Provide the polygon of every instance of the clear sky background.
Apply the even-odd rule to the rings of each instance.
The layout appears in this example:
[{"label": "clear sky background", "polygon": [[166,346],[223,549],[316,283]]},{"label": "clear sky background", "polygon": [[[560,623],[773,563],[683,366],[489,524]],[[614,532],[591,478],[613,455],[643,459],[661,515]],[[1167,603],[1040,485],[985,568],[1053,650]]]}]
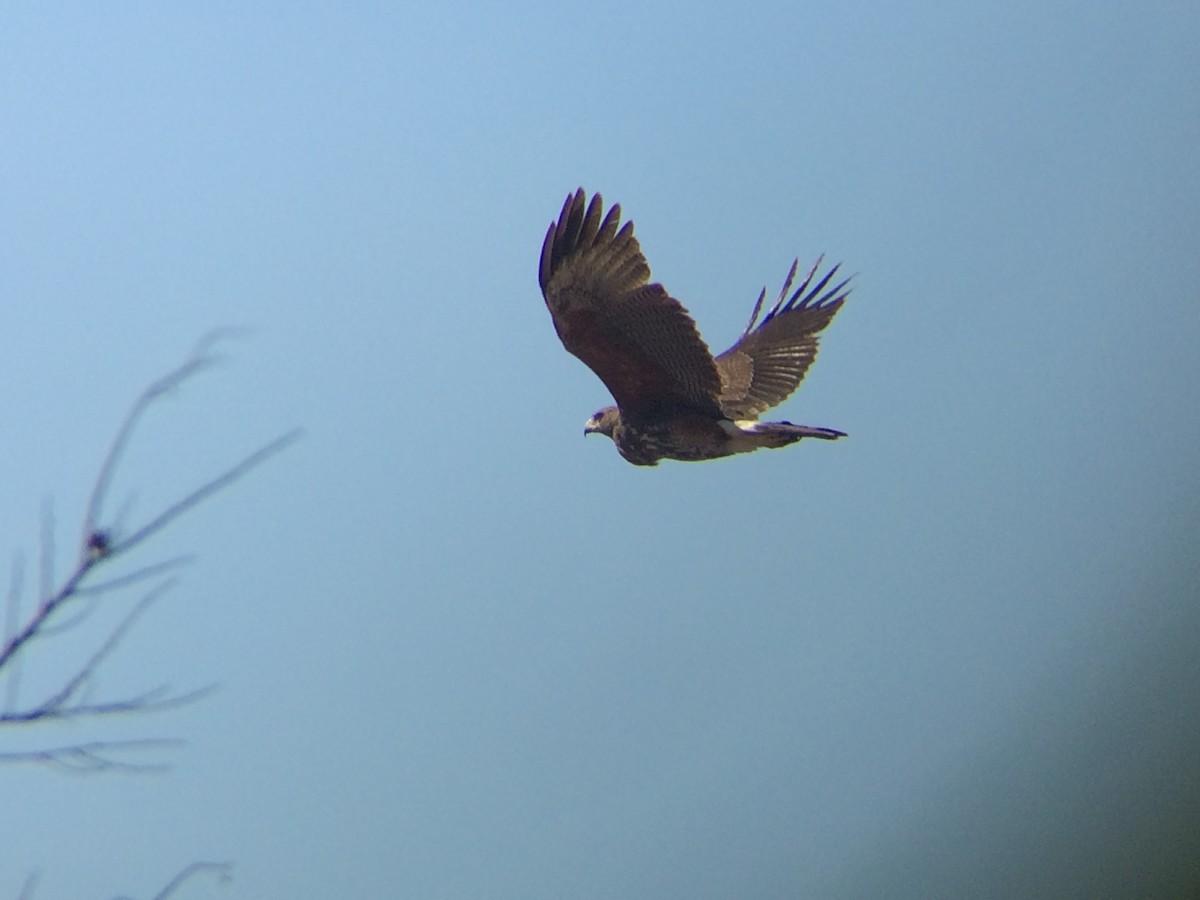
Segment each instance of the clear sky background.
[{"label": "clear sky background", "polygon": [[[847,898],[1180,896],[1200,879],[1200,473],[1200,8],[1193,1],[1017,3],[234,4],[23,7],[0,14],[0,418],[0,546],[24,553],[27,586],[34,580],[42,497],[53,497],[60,573],[71,564],[82,509],[107,444],[132,398],[217,326],[245,326],[220,365],[152,411],[124,463],[106,524],[129,527],[278,433],[302,424],[306,439],[142,548],[123,570],[191,551],[199,557],[101,673],[97,700],[166,682],[181,690],[219,681],[218,694],[170,715],[0,733],[4,750],[124,736],[186,738],[169,775],[74,777],[39,767],[0,767],[0,895],[16,897],[30,872],[41,872],[36,898],[149,896],[192,860],[234,860],[234,882],[193,881],[180,897]],[[633,468],[581,424],[610,399],[595,376],[560,347],[536,285],[540,241],[567,193],[580,185],[624,206],[654,271],[719,351],[736,338],[762,285],[776,290],[793,258],[844,260],[856,286],[802,388],[777,417],[847,430],[849,438],[709,463]],[[23,668],[22,699],[79,661],[76,633],[36,647]],[[107,601],[95,620],[138,599],[132,591]]]}]

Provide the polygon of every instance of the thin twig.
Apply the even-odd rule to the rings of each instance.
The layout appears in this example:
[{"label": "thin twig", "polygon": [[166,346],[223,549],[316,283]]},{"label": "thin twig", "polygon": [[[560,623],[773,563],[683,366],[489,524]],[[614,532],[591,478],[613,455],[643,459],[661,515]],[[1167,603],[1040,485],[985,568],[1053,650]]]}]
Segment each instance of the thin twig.
[{"label": "thin twig", "polygon": [[[15,554],[10,579],[10,588],[7,596],[4,635],[6,643],[12,638],[20,618],[20,600],[23,586],[24,560],[23,555]],[[20,666],[18,664],[11,667],[7,673],[3,711],[8,711],[16,705],[19,694]]]},{"label": "thin twig", "polygon": [[[3,644],[0,648],[0,672],[6,669],[8,702],[0,714],[0,725],[133,712],[157,712],[193,702],[216,689],[213,685],[183,694],[171,694],[166,686],[116,701],[92,702],[88,697],[98,671],[119,647],[142,614],[176,583],[172,573],[192,557],[179,556],[100,582],[85,584],[93,570],[132,550],[208,498],[227,487],[299,439],[303,431],[297,428],[266,444],[163,510],[127,537],[115,540],[113,530],[103,519],[103,509],[118,468],[136,427],[155,402],[216,360],[211,347],[231,332],[227,330],[208,334],[182,364],[148,386],[130,407],[101,465],[83,517],[79,556],[63,583],[54,588],[54,516],[48,501],[43,505],[38,604],[23,622],[19,603],[23,567],[14,564]],[[148,590],[91,655],[59,688],[34,708],[17,709],[18,653],[33,640],[76,627],[88,617],[104,594],[167,575]],[[178,745],[174,740],[87,743],[41,751],[0,754],[0,762],[29,761],[55,764],[76,771],[160,771],[165,766],[128,763],[115,756],[123,752]],[[72,601],[86,598],[91,602],[64,621],[62,611]]]},{"label": "thin twig", "polygon": [[39,584],[38,598],[43,600],[49,597],[53,591],[54,577],[55,535],[55,521],[52,503],[50,497],[43,498],[41,521]]},{"label": "thin twig", "polygon": [[172,521],[213,494],[226,487],[298,440],[303,434],[303,429],[296,428],[252,453],[237,464],[180,500],[127,538],[112,547],[110,553],[125,552],[132,548],[165,527]]},{"label": "thin twig", "polygon": [[[45,639],[71,630],[80,625],[94,613],[98,601],[94,598],[87,598],[87,603],[81,608],[73,607],[71,617],[66,619],[58,618],[52,623],[48,621],[41,627],[33,639]],[[77,590],[72,597],[80,597],[81,591]],[[67,615],[64,607],[62,614]]]},{"label": "thin twig", "polygon": [[33,637],[39,633],[47,619],[66,601],[74,594],[79,583],[98,560],[91,558],[84,558],[65,582],[53,596],[41,602],[24,627],[6,641],[4,648],[0,652],[0,668],[4,667],[13,656]]},{"label": "thin twig", "polygon": [[113,758],[116,753],[151,751],[160,752],[164,750],[183,747],[185,742],[173,739],[137,739],[122,741],[98,741],[34,751],[0,752],[0,763],[22,763],[53,764],[73,772],[89,772],[117,770],[135,773],[155,773],[168,771],[170,767],[160,763],[129,763]]},{"label": "thin twig", "polygon": [[61,689],[42,703],[41,708],[51,711],[59,711],[91,677],[97,668],[111,653],[128,632],[133,624],[162,594],[176,583],[174,579],[167,579],[143,596],[130,612],[123,618],[113,630],[106,641],[95,651],[91,657]]},{"label": "thin twig", "polygon": [[232,862],[219,863],[213,862],[197,862],[191,864],[184,869],[151,900],[165,900],[178,888],[193,876],[205,873],[215,873],[220,883],[226,883],[231,880]]},{"label": "thin twig", "polygon": [[88,537],[96,531],[105,498],[116,468],[135,427],[147,409],[159,398],[169,392],[200,371],[216,361],[216,357],[210,354],[210,347],[236,331],[232,329],[218,329],[204,336],[187,360],[181,365],[146,388],[130,409],[102,464],[90,497],[83,523],[83,541],[87,541]]},{"label": "thin twig", "polygon": [[0,654],[0,669],[32,637],[42,628],[43,624],[66,600],[78,594],[83,580],[98,563],[111,560],[135,547],[205,499],[232,483],[297,441],[303,434],[303,429],[297,428],[272,441],[174,504],[120,543],[109,544],[106,537],[102,546],[97,545],[97,535],[102,535],[103,531],[92,531],[89,540],[85,541],[85,553],[68,579],[53,596],[41,603],[35,613],[18,633],[7,640]]},{"label": "thin twig", "polygon": [[0,725],[28,724],[41,721],[76,719],[128,713],[142,714],[164,712],[197,702],[215,692],[220,685],[213,683],[182,694],[167,695],[168,686],[164,685],[121,700],[98,703],[84,703],[56,708],[39,707],[21,712],[0,714]]},{"label": "thin twig", "polygon": [[195,555],[182,555],[147,566],[134,572],[94,584],[79,587],[76,591],[76,596],[82,597],[89,596],[97,596],[111,591],[130,586],[161,575],[186,565],[194,561]]}]

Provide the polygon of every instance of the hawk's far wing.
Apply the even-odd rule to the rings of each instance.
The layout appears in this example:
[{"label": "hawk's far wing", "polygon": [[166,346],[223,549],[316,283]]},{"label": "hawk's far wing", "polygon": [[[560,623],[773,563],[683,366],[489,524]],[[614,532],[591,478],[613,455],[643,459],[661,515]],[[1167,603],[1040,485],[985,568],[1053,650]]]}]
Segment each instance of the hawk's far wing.
[{"label": "hawk's far wing", "polygon": [[788,292],[796,275],[797,263],[793,263],[777,301],[755,329],[755,325],[765,298],[765,289],[760,294],[745,332],[733,346],[715,359],[722,383],[720,405],[726,416],[735,419],[755,419],[768,409],[782,402],[797,388],[817,354],[819,333],[827,326],[845,301],[848,278],[829,288],[829,284],[841,265],[836,265],[814,285],[812,281],[821,263],[820,257],[797,289],[788,298]]},{"label": "hawk's far wing", "polygon": [[658,283],[648,283],[650,271],[629,222],[618,229],[621,208],[615,204],[602,219],[603,201],[597,193],[588,204],[582,188],[567,197],[558,220],[550,225],[542,249],[538,280],[558,334],[567,350],[587,364],[604,382],[624,414],[653,416],[681,406],[720,418],[721,412],[717,402],[721,382],[714,361],[685,308]]}]

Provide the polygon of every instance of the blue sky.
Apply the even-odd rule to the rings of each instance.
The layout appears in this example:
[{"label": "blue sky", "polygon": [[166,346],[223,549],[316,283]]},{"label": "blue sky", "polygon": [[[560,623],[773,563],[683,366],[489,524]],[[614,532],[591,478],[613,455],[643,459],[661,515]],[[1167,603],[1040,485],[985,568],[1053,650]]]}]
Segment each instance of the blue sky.
[{"label": "blue sky", "polygon": [[[134,523],[292,425],[307,428],[303,442],[145,546],[128,567],[191,551],[199,558],[106,667],[96,693],[221,683],[213,698],[166,716],[0,734],[10,748],[139,735],[187,739],[168,776],[79,778],[25,766],[0,769],[4,827],[0,894],[40,871],[38,897],[150,895],[193,859],[235,860],[232,884],[192,883],[185,897],[856,897],[1169,896],[1186,885],[1200,819],[1197,587],[1200,285],[1200,14],[1192,3],[692,4],[646,3],[585,7],[556,4],[66,6],[5,11],[0,29],[2,381],[0,540],[34,568],[42,498],[53,496],[60,572],[67,568],[92,477],[129,402],[215,326],[243,326],[221,364],[152,411],[124,463],[111,509]],[[540,241],[566,194],[581,185],[623,205],[654,271],[719,351],[736,338],[762,285],[776,290],[793,258],[843,260],[856,283],[804,385],[778,417],[847,430],[850,438],[705,464],[635,469],[581,425],[608,397],[597,378],[559,346],[536,285]],[[72,637],[39,646],[22,671],[29,695],[78,657]]]}]

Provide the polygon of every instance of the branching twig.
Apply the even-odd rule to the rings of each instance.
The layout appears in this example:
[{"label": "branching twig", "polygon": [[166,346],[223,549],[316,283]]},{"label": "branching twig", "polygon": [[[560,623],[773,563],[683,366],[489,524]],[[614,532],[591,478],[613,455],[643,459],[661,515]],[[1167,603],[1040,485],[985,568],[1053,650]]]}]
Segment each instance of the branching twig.
[{"label": "branching twig", "polygon": [[79,587],[76,592],[77,597],[95,596],[145,581],[179,568],[193,561],[194,557],[189,555],[175,557],[153,564],[131,573],[113,578],[103,582]]},{"label": "branching twig", "polygon": [[72,772],[95,772],[116,770],[133,773],[153,773],[167,770],[169,766],[159,763],[126,762],[117,758],[117,754],[150,751],[160,753],[165,750],[179,748],[184,745],[184,741],[172,739],[135,739],[119,741],[96,741],[55,748],[0,753],[0,763],[27,763],[52,764]]},{"label": "branching twig", "polygon": [[53,591],[54,575],[55,534],[54,530],[55,522],[51,500],[47,497],[43,501],[41,521],[40,561],[39,574],[39,588],[38,596],[41,601],[50,596]]},{"label": "branching twig", "polygon": [[[173,877],[151,900],[166,900],[195,875],[213,874],[222,885],[232,880],[231,872],[233,867],[232,862],[195,862],[188,865]],[[32,900],[40,873],[36,871],[29,875],[17,900]],[[135,898],[125,895],[118,895],[111,900],[135,900]]]},{"label": "branching twig", "polygon": [[193,876],[205,873],[215,873],[220,883],[228,883],[231,879],[232,862],[219,863],[211,862],[196,862],[188,866],[172,879],[152,900],[166,900],[178,888]]},{"label": "branching twig", "polygon": [[[276,455],[298,440],[303,433],[301,429],[293,429],[248,456],[240,462],[174,504],[119,544],[109,545],[104,556],[128,551],[168,525],[172,521],[213,494],[225,488],[271,457]],[[104,532],[92,532],[93,537]]]},{"label": "branching twig", "polygon": [[[106,641],[95,651],[91,657],[61,689],[45,700],[35,708],[35,717],[23,721],[32,721],[38,718],[60,718],[64,716],[78,713],[80,707],[67,705],[72,698],[88,681],[105,658],[110,655],[134,623],[157,598],[174,584],[174,578],[162,583],[145,595],[139,602],[113,630]],[[4,721],[4,717],[0,715],[0,721]]]},{"label": "branching twig", "polygon": [[[15,710],[20,653],[35,640],[77,626],[91,611],[74,603],[86,597],[94,605],[100,597],[115,590],[168,575],[191,558],[177,557],[93,584],[84,584],[94,570],[131,551],[175,520],[294,443],[302,434],[298,428],[268,443],[168,507],[120,540],[103,521],[103,509],[116,473],[135,428],[153,403],[214,362],[211,347],[227,332],[215,332],[206,337],[184,363],[147,387],[130,408],[102,463],[84,515],[79,555],[72,571],[57,588],[53,587],[53,515],[48,505],[43,509],[39,601],[25,619],[20,611],[21,566],[14,565],[3,643],[0,647],[0,674],[7,675],[7,702],[0,716],[0,725],[131,712],[156,712],[191,702],[213,690],[209,687],[181,694],[170,694],[165,686],[124,699],[89,703],[84,695],[100,667],[114,653],[138,618],[176,581],[168,576],[151,588],[109,634],[85,662],[59,688],[35,706]],[[0,754],[0,761],[48,762],[79,771],[156,770],[159,766],[125,763],[112,757],[114,752],[175,745],[172,741],[92,742],[44,751]],[[76,610],[75,615],[62,618],[67,608]]]},{"label": "branching twig", "polygon": [[102,464],[93,489],[84,518],[82,540],[86,544],[92,534],[97,532],[103,504],[117,466],[134,429],[146,411],[155,401],[181,384],[193,375],[215,362],[217,358],[208,351],[221,339],[232,333],[232,328],[212,331],[201,339],[194,351],[181,365],[147,387],[131,407]]},{"label": "branching twig", "polygon": [[0,719],[0,724],[26,724],[42,721],[71,719],[111,715],[121,713],[147,713],[167,711],[187,705],[208,696],[217,689],[217,685],[211,684],[182,694],[166,695],[167,687],[162,686],[120,700],[95,703],[83,703],[51,709],[47,709],[40,706],[28,710],[5,714]]},{"label": "branching twig", "polygon": [[[17,629],[20,618],[20,599],[23,587],[24,559],[19,554],[14,557],[6,606],[6,616],[4,632],[4,639],[6,643],[11,640]],[[15,705],[20,679],[20,666],[13,666],[8,673],[5,689],[3,711],[8,711]]]}]

